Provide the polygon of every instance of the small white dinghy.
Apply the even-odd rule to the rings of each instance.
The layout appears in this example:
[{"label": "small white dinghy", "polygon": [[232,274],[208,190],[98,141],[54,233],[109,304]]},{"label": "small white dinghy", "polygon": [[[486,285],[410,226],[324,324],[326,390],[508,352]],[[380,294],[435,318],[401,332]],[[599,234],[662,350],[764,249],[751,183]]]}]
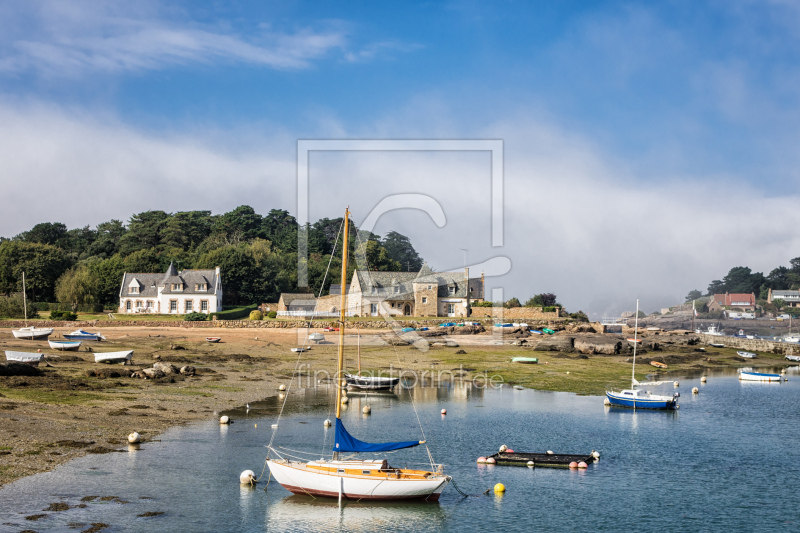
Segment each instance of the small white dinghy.
[{"label": "small white dinghy", "polygon": [[757,354],[755,353],[744,351],[737,351],[737,355],[740,357],[747,359],[753,359],[757,357]]},{"label": "small white dinghy", "polygon": [[51,349],[54,349],[64,351],[70,350],[71,351],[78,350],[83,342],[79,341],[68,341],[52,340],[48,340],[49,345]]},{"label": "small white dinghy", "polygon": [[325,340],[325,336],[322,333],[316,332],[309,334],[308,338],[310,339],[308,340],[315,342],[319,342]]},{"label": "small white dinghy", "polygon": [[96,363],[121,363],[125,364],[132,360],[133,349],[128,351],[109,352],[101,353],[94,353]]},{"label": "small white dinghy", "polygon": [[11,351],[5,351],[6,360],[10,362],[24,363],[35,367],[39,365],[39,363],[44,361],[44,354],[40,353],[35,353]]}]

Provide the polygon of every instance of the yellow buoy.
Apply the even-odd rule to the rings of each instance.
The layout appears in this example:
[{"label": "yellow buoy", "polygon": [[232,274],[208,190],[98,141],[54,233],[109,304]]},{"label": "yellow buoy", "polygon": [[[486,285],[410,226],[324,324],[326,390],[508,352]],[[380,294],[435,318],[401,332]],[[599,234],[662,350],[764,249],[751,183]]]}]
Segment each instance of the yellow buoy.
[{"label": "yellow buoy", "polygon": [[505,492],[505,486],[501,483],[497,483],[494,487],[493,491],[497,493],[501,493]]}]

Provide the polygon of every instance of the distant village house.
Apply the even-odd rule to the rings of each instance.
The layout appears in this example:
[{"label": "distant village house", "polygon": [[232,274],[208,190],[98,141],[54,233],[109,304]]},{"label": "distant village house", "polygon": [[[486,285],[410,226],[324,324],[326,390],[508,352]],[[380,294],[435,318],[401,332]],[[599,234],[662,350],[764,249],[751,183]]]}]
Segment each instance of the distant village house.
[{"label": "distant village house", "polygon": [[747,294],[745,293],[727,293],[723,294],[714,294],[708,305],[709,312],[735,309],[743,311],[756,311],[756,298],[754,293]]},{"label": "distant village house", "polygon": [[769,289],[767,300],[770,304],[776,299],[783,300],[788,307],[796,308],[800,307],[800,290],[775,290]]},{"label": "distant village house", "polygon": [[165,273],[124,273],[119,295],[120,300],[118,313],[187,314],[193,312],[214,313],[222,310],[222,291],[220,271],[219,267],[213,270],[183,270],[178,272],[172,263]]}]

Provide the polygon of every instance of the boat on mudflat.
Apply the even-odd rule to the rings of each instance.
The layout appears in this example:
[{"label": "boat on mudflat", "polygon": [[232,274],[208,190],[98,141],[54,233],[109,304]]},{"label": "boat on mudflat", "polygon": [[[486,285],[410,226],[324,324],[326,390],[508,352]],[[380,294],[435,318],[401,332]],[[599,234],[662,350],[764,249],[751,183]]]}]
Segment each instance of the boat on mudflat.
[{"label": "boat on mudflat", "polygon": [[220,337],[206,337],[205,340],[210,343],[219,343],[221,339]]},{"label": "boat on mudflat", "polygon": [[650,365],[655,367],[663,369],[668,368],[668,365],[662,362],[656,361],[650,361]]},{"label": "boat on mudflat", "polygon": [[80,329],[68,334],[64,334],[64,337],[69,340],[76,341],[95,341],[106,340],[104,336],[98,332],[94,333],[87,332]]},{"label": "boat on mudflat", "polygon": [[14,337],[20,339],[36,340],[41,339],[46,339],[54,332],[53,328],[37,328],[32,326],[30,327],[24,327],[17,330],[12,330]]},{"label": "boat on mudflat", "polygon": [[54,349],[64,351],[71,351],[78,350],[83,342],[79,341],[73,341],[53,340],[49,340],[48,342],[51,349]]},{"label": "boat on mudflat", "polygon": [[748,381],[771,382],[780,382],[781,378],[780,374],[766,373],[761,373],[749,371],[741,370],[740,369],[739,378],[740,381]]},{"label": "boat on mudflat", "polygon": [[787,360],[795,362],[800,362],[800,355],[786,355],[785,358]]},{"label": "boat on mudflat", "polygon": [[747,359],[753,359],[757,357],[757,354],[755,353],[744,351],[737,351],[737,355],[740,357]]},{"label": "boat on mudflat", "polygon": [[38,366],[40,362],[44,361],[44,354],[40,353],[35,353],[12,351],[5,351],[6,360],[10,362],[24,363],[34,367]]},{"label": "boat on mudflat", "polygon": [[538,362],[538,358],[524,357],[515,357],[511,359],[513,363],[532,364],[537,364]]},{"label": "boat on mudflat", "polygon": [[121,363],[125,364],[132,359],[133,350],[129,350],[127,351],[110,352],[100,353],[94,353],[96,363]]}]

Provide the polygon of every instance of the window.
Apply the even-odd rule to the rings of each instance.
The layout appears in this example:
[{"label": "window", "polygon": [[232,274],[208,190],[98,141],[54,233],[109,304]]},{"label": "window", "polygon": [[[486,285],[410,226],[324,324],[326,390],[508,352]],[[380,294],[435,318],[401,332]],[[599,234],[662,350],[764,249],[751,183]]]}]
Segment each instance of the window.
[{"label": "window", "polygon": [[428,301],[427,297],[423,297],[422,299],[422,303],[425,304],[427,304],[427,299]]},{"label": "window", "polygon": [[200,305],[201,312],[208,312],[208,300],[201,300]]},{"label": "window", "polygon": [[432,290],[432,285],[428,285],[427,288],[428,290]]},{"label": "window", "polygon": [[139,292],[139,287],[137,286],[130,286],[129,289],[129,294],[138,294]]},{"label": "window", "polygon": [[172,312],[177,312],[177,300],[170,300],[169,303],[169,311]]},{"label": "window", "polygon": [[199,284],[195,284],[194,289],[194,290],[198,292],[207,291],[207,284],[205,283],[201,283]]},{"label": "window", "polygon": [[138,301],[136,301],[136,307],[138,308],[142,308],[142,303],[144,302],[136,300]]},{"label": "window", "polygon": [[377,304],[370,304],[370,310],[371,314],[376,315],[377,313]]},{"label": "window", "polygon": [[188,299],[186,300],[185,301],[185,312],[188,313],[192,311],[193,305],[193,301]]},{"label": "window", "polygon": [[400,286],[395,286],[394,288],[394,292],[395,294],[399,294],[400,292]]},{"label": "window", "polygon": [[131,300],[127,300],[125,305],[126,307],[126,311],[128,312],[132,311],[131,310],[132,305]]},{"label": "window", "polygon": [[182,291],[183,289],[183,284],[179,283],[177,284],[172,284],[171,286],[171,290],[176,291]]},{"label": "window", "polygon": [[148,300],[146,303],[146,307],[147,309],[151,309],[153,306],[153,301]]},{"label": "window", "polygon": [[447,311],[448,315],[453,315],[455,312],[455,304],[451,304],[453,303],[447,305]]},{"label": "window", "polygon": [[450,286],[449,289],[449,294],[452,295],[450,296],[455,295],[456,290],[455,286]]}]

